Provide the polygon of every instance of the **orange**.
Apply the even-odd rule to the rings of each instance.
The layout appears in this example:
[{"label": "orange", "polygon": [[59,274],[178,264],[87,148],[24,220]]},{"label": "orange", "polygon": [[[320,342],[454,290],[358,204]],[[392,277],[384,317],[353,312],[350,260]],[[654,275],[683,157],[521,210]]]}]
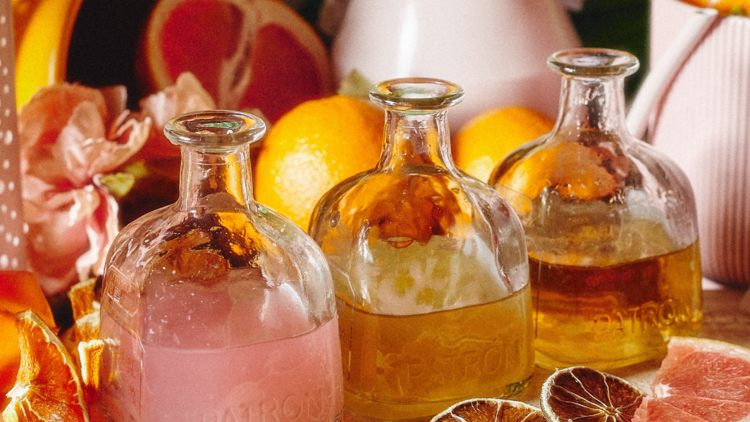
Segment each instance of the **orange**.
[{"label": "orange", "polygon": [[476,117],[466,124],[454,138],[452,146],[453,157],[457,167],[486,183],[494,167],[500,161],[510,152],[524,143],[550,132],[556,122],[542,113],[523,107],[509,107],[490,110]]},{"label": "orange", "polygon": [[18,314],[16,318],[16,327],[21,348],[21,363],[15,385],[8,394],[12,401],[4,410],[3,415],[5,422],[26,421],[64,421],[68,422],[89,421],[89,415],[81,382],[74,361],[60,340],[40,318],[31,309]]},{"label": "orange", "polygon": [[324,193],[343,180],[360,172],[373,168],[378,162],[382,145],[382,134],[384,122],[383,112],[367,103],[347,96],[333,96],[322,99],[305,102],[294,109],[272,126],[261,147],[253,170],[255,197],[259,202],[281,213],[303,229],[307,230],[313,208]]},{"label": "orange", "polygon": [[709,7],[714,8],[719,11],[720,14],[725,15],[739,15],[750,16],[750,1],[746,0],[682,0],[683,2],[700,7]]},{"label": "orange", "polygon": [[215,100],[220,109],[259,109],[262,114],[273,123],[295,106],[307,100],[323,97],[331,93],[331,78],[327,49],[313,28],[292,9],[280,2],[271,0],[160,0],[152,11],[146,30],[138,63],[141,82],[153,91],[161,90],[174,83],[178,75],[186,71],[192,72]]},{"label": "orange", "polygon": [[597,422],[630,422],[634,414],[643,400],[643,393],[624,379],[587,367],[578,366],[557,371],[546,380],[542,387],[541,398],[541,408],[545,418],[549,422],[562,422],[574,420]]},{"label": "orange", "polygon": [[430,422],[546,422],[540,410],[534,407],[518,401],[487,398],[478,398],[464,401],[457,403],[434,417]]},{"label": "orange", "polygon": [[723,421],[730,422],[750,420],[750,350],[733,344],[714,340],[686,337],[674,337],[669,341],[667,357],[663,361],[651,385],[651,394],[646,397],[634,416],[633,422],[668,421]]},{"label": "orange", "polygon": [[1,271],[0,276],[0,340],[0,391],[0,403],[12,386],[15,380],[21,359],[21,351],[18,344],[15,326],[15,314],[28,309],[34,309],[48,325],[55,327],[54,319],[49,305],[33,273],[24,271]]}]

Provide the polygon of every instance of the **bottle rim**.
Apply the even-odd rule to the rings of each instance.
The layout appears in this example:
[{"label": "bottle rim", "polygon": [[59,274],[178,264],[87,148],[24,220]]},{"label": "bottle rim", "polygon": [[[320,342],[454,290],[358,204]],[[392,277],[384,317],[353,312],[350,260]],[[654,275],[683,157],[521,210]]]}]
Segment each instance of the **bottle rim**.
[{"label": "bottle rim", "polygon": [[550,68],[563,75],[571,76],[590,77],[625,76],[631,75],[638,70],[640,64],[638,58],[630,53],[618,50],[601,48],[575,48],[556,52],[549,57],[547,63]]},{"label": "bottle rim", "polygon": [[404,111],[417,111],[421,110],[430,111],[445,109],[453,106],[461,102],[464,96],[464,90],[457,84],[441,79],[418,77],[411,77],[386,80],[376,84],[369,90],[369,97],[373,102],[386,108]]},{"label": "bottle rim", "polygon": [[228,110],[204,110],[179,115],[171,119],[164,127],[164,134],[175,145],[217,151],[232,149],[258,141],[266,133],[266,124],[261,118],[250,113]]}]

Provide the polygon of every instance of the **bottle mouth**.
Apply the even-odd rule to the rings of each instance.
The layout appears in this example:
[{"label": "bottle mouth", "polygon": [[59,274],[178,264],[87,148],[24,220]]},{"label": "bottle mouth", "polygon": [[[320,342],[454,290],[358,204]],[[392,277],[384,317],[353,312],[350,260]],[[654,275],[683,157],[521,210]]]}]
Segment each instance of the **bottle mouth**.
[{"label": "bottle mouth", "polygon": [[448,81],[437,79],[412,77],[387,80],[374,85],[369,92],[370,100],[386,108],[404,111],[410,110],[415,111],[423,110],[430,111],[448,108],[457,104],[464,98],[464,90],[458,85]]},{"label": "bottle mouth", "polygon": [[266,126],[262,119],[252,114],[237,111],[219,110],[206,110],[179,115],[173,118],[164,126],[164,133],[172,144],[210,151],[220,151],[229,150],[252,143],[258,140],[265,134]]},{"label": "bottle mouth", "polygon": [[550,68],[563,75],[587,77],[616,76],[627,76],[633,74],[639,67],[639,61],[637,57],[629,53],[622,51],[610,49],[592,48],[579,48],[560,51],[553,54],[549,57],[547,63]]}]

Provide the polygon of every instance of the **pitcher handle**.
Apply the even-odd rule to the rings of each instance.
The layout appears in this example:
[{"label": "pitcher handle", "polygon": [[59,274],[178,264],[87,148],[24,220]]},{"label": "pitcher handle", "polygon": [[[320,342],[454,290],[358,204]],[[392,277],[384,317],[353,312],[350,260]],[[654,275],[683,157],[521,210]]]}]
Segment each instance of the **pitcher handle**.
[{"label": "pitcher handle", "polygon": [[630,133],[640,140],[645,135],[648,124],[649,116],[655,104],[659,102],[681,67],[699,43],[719,15],[717,10],[712,8],[702,8],[692,15],[667,49],[657,65],[651,70],[641,86],[632,104],[627,117],[626,123]]}]

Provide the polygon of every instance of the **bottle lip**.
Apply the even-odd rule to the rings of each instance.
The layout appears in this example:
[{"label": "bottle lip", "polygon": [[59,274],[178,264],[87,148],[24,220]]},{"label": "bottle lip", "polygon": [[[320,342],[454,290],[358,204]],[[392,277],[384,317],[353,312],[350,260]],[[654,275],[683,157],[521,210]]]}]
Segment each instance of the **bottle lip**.
[{"label": "bottle lip", "polygon": [[612,49],[596,48],[575,48],[556,52],[549,57],[547,63],[550,68],[563,75],[587,77],[626,76],[633,74],[639,67],[639,61],[637,57],[627,52]]},{"label": "bottle lip", "polygon": [[205,110],[178,115],[172,119],[164,126],[164,133],[171,143],[176,145],[207,150],[223,151],[252,143],[260,139],[266,133],[266,125],[261,118],[250,113],[228,110]]},{"label": "bottle lip", "polygon": [[411,77],[386,80],[376,84],[370,89],[369,96],[372,101],[388,109],[393,109],[403,111],[430,111],[443,109],[451,107],[461,102],[464,96],[464,91],[459,85],[445,80],[420,77]]}]

